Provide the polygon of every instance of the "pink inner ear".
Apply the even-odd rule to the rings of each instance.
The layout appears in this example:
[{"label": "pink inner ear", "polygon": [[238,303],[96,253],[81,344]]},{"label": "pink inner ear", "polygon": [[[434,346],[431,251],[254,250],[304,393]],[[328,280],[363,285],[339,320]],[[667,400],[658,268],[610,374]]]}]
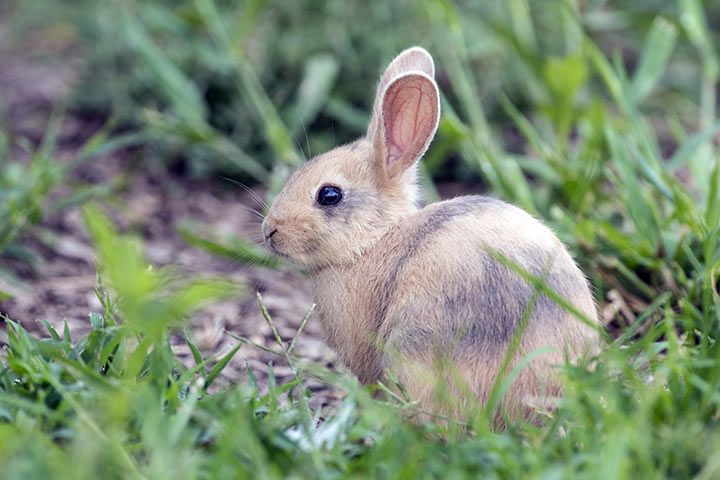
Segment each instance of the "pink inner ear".
[{"label": "pink inner ear", "polygon": [[389,166],[399,161],[403,169],[413,164],[424,152],[436,128],[438,113],[438,104],[437,91],[431,80],[421,76],[409,76],[401,78],[391,85],[385,94],[383,105],[383,116],[385,131],[385,141],[387,152],[387,162]]}]

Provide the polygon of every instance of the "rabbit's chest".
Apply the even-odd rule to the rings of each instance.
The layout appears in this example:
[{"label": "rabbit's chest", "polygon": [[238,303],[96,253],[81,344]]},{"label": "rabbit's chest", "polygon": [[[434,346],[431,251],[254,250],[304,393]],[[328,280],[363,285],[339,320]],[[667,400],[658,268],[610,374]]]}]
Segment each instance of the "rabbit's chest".
[{"label": "rabbit's chest", "polygon": [[325,340],[336,352],[342,361],[365,383],[371,383],[379,379],[384,371],[381,350],[381,342],[375,309],[376,304],[371,297],[376,290],[370,278],[361,275],[355,270],[336,272],[316,279],[316,290],[315,295],[318,312],[324,331]]},{"label": "rabbit's chest", "polygon": [[338,272],[316,280],[315,296],[319,315],[330,344],[339,347],[349,350],[360,340],[373,334],[372,315],[370,293],[375,290],[372,284],[359,276],[354,270],[347,272]]}]

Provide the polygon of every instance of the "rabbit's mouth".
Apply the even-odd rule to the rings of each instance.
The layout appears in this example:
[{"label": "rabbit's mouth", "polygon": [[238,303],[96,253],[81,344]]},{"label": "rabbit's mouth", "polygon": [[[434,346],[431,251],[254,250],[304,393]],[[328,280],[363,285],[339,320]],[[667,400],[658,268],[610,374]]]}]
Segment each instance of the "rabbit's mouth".
[{"label": "rabbit's mouth", "polygon": [[296,243],[295,241],[285,241],[285,238],[278,238],[280,235],[274,237],[265,239],[266,248],[273,254],[294,265],[304,268],[313,268],[318,266],[317,260],[312,253],[312,249],[308,249],[305,245]]},{"label": "rabbit's mouth", "polygon": [[266,220],[262,226],[262,231],[264,239],[264,245],[269,252],[299,266],[307,266],[316,262],[315,253],[314,237],[308,238],[308,232],[305,230],[300,231],[286,225],[278,224],[278,222],[273,220]]},{"label": "rabbit's mouth", "polygon": [[276,255],[281,256],[287,256],[277,247],[277,241],[271,237],[278,231],[274,230],[272,234],[268,236],[266,236],[264,241],[265,245],[270,252]]},{"label": "rabbit's mouth", "polygon": [[266,237],[264,242],[267,248],[271,253],[280,257],[286,260],[295,261],[294,257],[282,250],[283,245],[279,242],[277,238],[272,238],[278,230],[276,230]]}]

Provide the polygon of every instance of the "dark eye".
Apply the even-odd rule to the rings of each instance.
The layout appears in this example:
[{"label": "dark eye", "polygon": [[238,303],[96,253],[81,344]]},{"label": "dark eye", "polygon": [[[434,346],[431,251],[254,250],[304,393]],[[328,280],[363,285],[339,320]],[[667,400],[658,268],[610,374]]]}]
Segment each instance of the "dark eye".
[{"label": "dark eye", "polygon": [[325,206],[330,206],[338,204],[342,199],[343,195],[342,190],[338,187],[330,185],[326,185],[321,187],[318,191],[316,200],[318,204]]}]

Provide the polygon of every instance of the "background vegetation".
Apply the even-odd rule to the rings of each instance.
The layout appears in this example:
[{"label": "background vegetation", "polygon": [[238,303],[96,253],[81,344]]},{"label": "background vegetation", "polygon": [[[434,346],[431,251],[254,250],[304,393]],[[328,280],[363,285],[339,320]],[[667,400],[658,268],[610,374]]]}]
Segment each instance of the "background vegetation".
[{"label": "background vegetation", "polygon": [[[27,145],[8,135],[0,143],[0,254],[18,256],[26,228],[51,210],[93,195],[76,195],[59,204],[46,199],[78,161],[132,143],[131,155],[162,166],[175,176],[230,176],[268,189],[269,199],[301,160],[363,133],[377,74],[400,49],[418,43],[433,51],[444,96],[441,129],[426,159],[428,199],[447,182],[460,182],[466,191],[484,191],[516,203],[547,221],[571,248],[594,284],[598,303],[608,324],[608,348],[597,357],[595,368],[564,366],[568,388],[557,412],[548,412],[540,426],[513,422],[505,432],[493,429],[489,408],[463,424],[411,426],[401,421],[397,411],[416,412],[412,402],[398,396],[378,401],[353,381],[294,358],[291,345],[280,341],[276,352],[292,365],[296,376],[291,383],[256,385],[252,370],[242,382],[210,395],[207,390],[236,349],[223,358],[204,359],[188,339],[197,366],[185,367],[175,359],[167,341],[203,303],[227,296],[233,287],[222,279],[183,282],[170,271],[146,270],[140,242],[121,236],[94,207],[84,212],[99,257],[101,312],[91,312],[92,333],[79,339],[50,328],[46,339],[36,338],[8,318],[0,382],[0,457],[7,477],[286,477],[374,477],[713,478],[720,476],[720,362],[720,294],[720,163],[717,156],[720,4],[695,0],[626,2],[555,0],[372,2],[168,0],[125,2],[10,2],[11,35],[44,28],[72,41],[85,60],[82,81],[65,105],[71,113],[101,118],[109,126],[89,141],[73,164],[54,162],[52,121],[41,145]],[[341,405],[331,412],[312,411],[304,379],[312,375],[349,392]],[[222,252],[227,247],[209,242],[206,247]]]}]

